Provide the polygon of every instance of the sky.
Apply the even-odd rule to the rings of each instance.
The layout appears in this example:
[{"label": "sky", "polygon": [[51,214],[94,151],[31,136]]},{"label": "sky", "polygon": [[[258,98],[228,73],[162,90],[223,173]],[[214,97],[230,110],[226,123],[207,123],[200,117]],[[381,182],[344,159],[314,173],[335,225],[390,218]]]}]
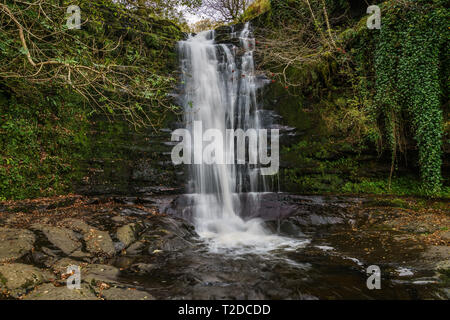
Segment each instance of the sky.
[{"label": "sky", "polygon": [[192,25],[193,24],[201,20],[201,17],[198,15],[188,12],[188,11],[185,7],[181,6],[180,5],[179,10],[184,13],[184,18],[187,20],[188,24]]},{"label": "sky", "polygon": [[185,12],[184,15],[185,18],[189,24],[192,24],[197,22],[201,20],[201,19],[202,18],[197,15],[192,14],[187,12]]}]

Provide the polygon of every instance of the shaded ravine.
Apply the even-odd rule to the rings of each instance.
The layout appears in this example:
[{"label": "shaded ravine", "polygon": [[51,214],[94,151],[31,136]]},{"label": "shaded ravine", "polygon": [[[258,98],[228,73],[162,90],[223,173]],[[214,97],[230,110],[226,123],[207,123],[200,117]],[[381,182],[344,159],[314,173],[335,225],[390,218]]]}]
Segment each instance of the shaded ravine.
[{"label": "shaded ravine", "polygon": [[[169,184],[176,174],[160,177],[157,182],[164,185],[156,187],[155,173],[147,170],[134,169],[129,185],[137,188],[133,196],[114,196],[96,187],[88,198],[71,196],[67,198],[0,204],[0,298],[7,299],[209,299],[449,299],[449,233],[441,230],[439,243],[426,242],[426,235],[437,232],[435,220],[441,228],[449,228],[448,202],[441,207],[421,211],[399,208],[385,200],[326,196],[305,196],[273,192],[278,185],[272,181],[252,180],[247,167],[219,173],[214,169],[207,174],[222,175],[234,186],[227,189],[225,198],[217,184],[193,178],[197,184],[186,194],[166,194],[180,191]],[[208,55],[221,52],[222,63],[212,73],[234,65],[239,71],[239,64],[228,46],[214,43],[211,33],[207,33],[199,50]],[[65,272],[68,265],[79,265],[81,269],[82,289],[74,292],[67,289]],[[381,268],[381,290],[368,290],[366,283],[368,276],[366,270],[372,264]],[[249,45],[238,38],[248,38],[243,31],[232,34],[237,45]],[[260,117],[261,127],[268,128],[275,123]],[[235,90],[241,85],[232,81],[226,86]],[[402,221],[410,215],[415,222]],[[199,203],[206,211],[199,213]],[[217,210],[211,217],[208,210]],[[200,168],[204,175],[210,170]],[[224,206],[231,210],[223,213]],[[223,222],[227,227],[219,230]],[[249,49],[241,51],[245,56]],[[202,188],[209,192],[199,193]]]}]

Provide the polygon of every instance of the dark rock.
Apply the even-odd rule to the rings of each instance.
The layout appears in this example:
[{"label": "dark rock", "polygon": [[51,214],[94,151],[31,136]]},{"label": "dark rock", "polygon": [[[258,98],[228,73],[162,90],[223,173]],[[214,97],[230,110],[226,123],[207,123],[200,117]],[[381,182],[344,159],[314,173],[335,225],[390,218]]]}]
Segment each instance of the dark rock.
[{"label": "dark rock", "polygon": [[129,245],[137,240],[137,233],[138,235],[137,225],[133,223],[134,224],[128,224],[117,229],[116,234],[117,239],[121,241],[124,245],[126,247],[130,246]]},{"label": "dark rock", "polygon": [[101,293],[103,297],[107,300],[155,300],[153,296],[149,293],[145,291],[137,290],[134,288],[124,288],[112,287],[110,288],[101,292]]},{"label": "dark rock", "polygon": [[32,226],[33,229],[38,230],[44,233],[50,243],[59,248],[63,252],[67,255],[71,255],[75,251],[81,248],[81,242],[78,241],[78,238],[75,233],[71,230],[66,228],[49,226],[49,225],[36,224]]},{"label": "dark rock", "polygon": [[16,297],[20,295],[25,293],[27,290],[47,281],[49,281],[54,278],[54,275],[47,271],[39,269],[33,266],[18,263],[9,264],[0,266],[0,286],[8,290],[11,295]]},{"label": "dark rock", "polygon": [[73,290],[69,289],[65,286],[56,287],[52,283],[48,283],[38,287],[32,292],[23,299],[26,300],[98,300],[99,298],[95,295],[93,291],[88,284],[82,283],[80,290],[74,289]]},{"label": "dark rock", "polygon": [[17,260],[26,254],[30,252],[33,247],[35,240],[35,235],[30,230],[16,229],[0,228],[0,263],[4,262]]}]

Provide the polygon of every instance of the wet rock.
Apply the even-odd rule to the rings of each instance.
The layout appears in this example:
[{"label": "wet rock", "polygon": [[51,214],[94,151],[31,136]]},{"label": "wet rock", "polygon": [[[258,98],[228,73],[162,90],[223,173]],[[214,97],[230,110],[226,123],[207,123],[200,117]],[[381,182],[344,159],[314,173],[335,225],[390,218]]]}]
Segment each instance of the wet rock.
[{"label": "wet rock", "polygon": [[147,182],[151,182],[155,181],[155,177],[162,176],[162,175],[161,171],[153,167],[152,168],[150,163],[142,162],[137,165],[133,170],[131,179],[135,181],[137,180]]},{"label": "wet rock", "polygon": [[97,300],[98,298],[87,284],[82,283],[80,290],[75,289],[71,290],[65,286],[57,287],[51,283],[47,283],[37,288],[23,299],[26,300]]},{"label": "wet rock", "polygon": [[175,252],[184,250],[193,247],[192,238],[197,235],[191,225],[182,220],[172,218],[163,216],[155,216],[147,226],[147,230],[140,236],[149,243],[148,252],[151,254],[163,252]]},{"label": "wet rock", "polygon": [[137,203],[137,197],[114,197],[113,200],[114,202],[128,205],[132,205]]},{"label": "wet rock", "polygon": [[304,234],[299,226],[297,225],[295,220],[293,221],[292,222],[290,218],[278,221],[271,221],[267,223],[267,225],[274,233],[278,233],[289,236],[298,237],[302,237],[305,235]]},{"label": "wet rock", "polygon": [[146,211],[135,208],[128,208],[124,209],[120,212],[122,215],[129,216],[143,216],[148,215],[150,214]]},{"label": "wet rock", "polygon": [[0,287],[9,290],[11,295],[16,296],[20,295],[24,293],[35,286],[43,283],[51,279],[55,278],[54,275],[47,271],[39,269],[33,266],[24,264],[15,263],[11,264],[0,266]]},{"label": "wet rock", "polygon": [[132,223],[134,224],[128,224],[119,228],[116,232],[117,239],[118,239],[127,247],[135,241],[137,240],[137,228],[136,224]]},{"label": "wet rock", "polygon": [[182,193],[183,189],[183,188],[172,187],[160,186],[149,186],[151,187],[146,187],[140,188],[136,190],[138,193],[148,194],[153,195],[153,194],[157,195],[161,195],[176,194]]},{"label": "wet rock", "polygon": [[126,255],[137,255],[141,254],[141,253],[145,246],[145,243],[141,241],[139,241],[130,245],[126,250]]},{"label": "wet rock", "polygon": [[35,235],[31,231],[22,229],[16,229],[0,228],[0,263],[17,260],[29,252],[33,247],[35,240]]},{"label": "wet rock", "polygon": [[93,264],[85,267],[81,269],[81,280],[90,283],[97,282],[116,283],[118,275],[120,274],[120,270],[118,268],[108,265],[97,264]]},{"label": "wet rock", "polygon": [[119,242],[114,242],[114,246],[117,253],[118,252],[123,251],[126,247],[122,242],[118,241]]},{"label": "wet rock", "polygon": [[149,293],[144,291],[137,290],[132,288],[122,288],[112,287],[107,290],[102,291],[102,296],[107,300],[155,300],[153,296]]},{"label": "wet rock", "polygon": [[156,269],[156,267],[154,264],[140,263],[135,263],[137,264],[133,264],[130,268],[130,270],[139,274],[145,274],[150,273]]},{"label": "wet rock", "polygon": [[71,255],[75,251],[81,248],[81,243],[78,239],[75,233],[71,230],[66,228],[60,227],[56,227],[45,225],[38,224],[32,226],[32,228],[41,231],[53,245],[57,247],[67,255]]},{"label": "wet rock", "polygon": [[161,245],[157,248],[149,249],[153,251],[157,250],[161,250],[165,252],[171,252],[183,250],[187,248],[192,247],[192,244],[186,240],[182,238],[177,236],[173,236],[173,237],[166,238]]},{"label": "wet rock", "polygon": [[309,214],[311,215],[303,216],[299,217],[297,221],[301,224],[304,225],[314,225],[312,226],[329,225],[340,224],[344,222],[343,218],[338,216],[325,216],[314,214]]}]

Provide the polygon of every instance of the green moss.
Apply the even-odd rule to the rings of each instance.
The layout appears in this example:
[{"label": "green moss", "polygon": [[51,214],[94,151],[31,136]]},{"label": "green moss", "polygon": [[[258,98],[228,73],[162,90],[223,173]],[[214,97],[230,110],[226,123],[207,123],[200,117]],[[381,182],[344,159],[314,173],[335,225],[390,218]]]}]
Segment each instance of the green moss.
[{"label": "green moss", "polygon": [[[448,48],[443,42],[446,33],[443,19],[448,16],[448,11],[443,10],[443,1],[409,1],[404,2],[390,1],[383,2],[383,27],[381,31],[368,29],[365,11],[332,28],[338,35],[335,43],[340,47],[336,51],[320,48],[325,54],[304,64],[299,63],[288,66],[267,66],[274,74],[284,71],[289,83],[296,83],[295,87],[285,87],[282,79],[275,79],[268,92],[266,103],[282,115],[287,125],[297,128],[300,136],[298,141],[282,150],[281,157],[284,166],[282,175],[288,190],[302,192],[326,192],[432,196],[449,198],[449,178],[441,175],[442,159],[448,156],[447,142],[442,149],[443,140],[448,134],[448,122],[444,134],[443,121],[448,103],[448,54]],[[295,0],[286,1],[272,0],[270,13],[266,15],[271,17],[270,28],[282,28],[286,25],[299,23],[298,16],[309,16],[304,2]],[[326,1],[331,20],[352,9],[352,2],[344,1]],[[262,28],[267,28],[266,21],[256,19]]]},{"label": "green moss", "polygon": [[[57,195],[73,191],[91,166],[86,163],[95,157],[131,161],[127,149],[120,147],[129,142],[121,139],[129,139],[134,127],[125,125],[122,118],[128,114],[115,109],[92,90],[93,100],[87,100],[62,82],[37,84],[24,79],[0,78],[0,201],[8,199],[21,199]],[[176,81],[172,74],[178,64],[175,49],[176,41],[182,38],[183,34],[178,26],[167,20],[152,16],[140,16],[111,0],[82,0],[79,4],[87,22],[81,30],[75,31],[68,36],[62,36],[56,48],[50,38],[44,41],[34,40],[41,50],[56,55],[56,59],[62,59],[76,65],[130,65],[142,71],[131,73],[132,79],[153,89],[144,97],[121,96],[120,90],[113,90],[105,85],[99,90],[111,100],[137,109],[150,108],[149,116],[155,125],[164,125],[164,120],[171,109],[160,105],[159,100],[170,106],[167,95]],[[0,33],[0,62],[17,60],[17,50],[13,50],[17,41],[17,32]],[[28,19],[35,29],[40,31],[57,28],[43,16],[36,17],[35,9],[23,10],[24,19]],[[92,135],[95,125],[89,123],[100,113],[108,112],[111,120],[100,123],[100,134]],[[104,169],[111,176],[126,176],[130,173],[118,166]],[[55,10],[51,3],[46,2],[46,9]],[[109,49],[95,51],[90,46]],[[28,65],[24,62],[15,64],[15,66]]]}]

